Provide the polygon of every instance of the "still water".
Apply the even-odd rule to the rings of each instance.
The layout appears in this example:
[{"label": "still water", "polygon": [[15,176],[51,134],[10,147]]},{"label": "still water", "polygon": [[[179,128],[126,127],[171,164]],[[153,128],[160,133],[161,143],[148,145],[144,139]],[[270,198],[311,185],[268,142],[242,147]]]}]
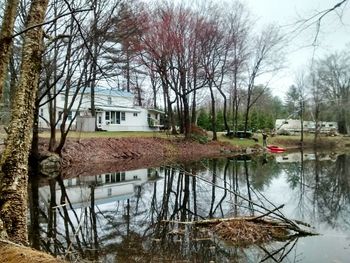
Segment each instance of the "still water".
[{"label": "still water", "polygon": [[[225,159],[203,160],[199,162],[129,171],[120,171],[84,177],[71,175],[67,178],[57,178],[41,182],[31,181],[30,237],[32,246],[76,262],[87,260],[98,262],[344,262],[350,262],[350,154],[300,153],[291,153],[282,155],[264,155],[254,158],[243,156]],[[189,221],[220,217],[228,217],[260,214],[250,201],[271,209],[284,204],[282,211],[287,218],[301,220],[313,226],[320,235],[315,236],[294,238],[289,241],[239,247],[223,241],[212,232],[189,225],[178,224],[179,221]]]}]

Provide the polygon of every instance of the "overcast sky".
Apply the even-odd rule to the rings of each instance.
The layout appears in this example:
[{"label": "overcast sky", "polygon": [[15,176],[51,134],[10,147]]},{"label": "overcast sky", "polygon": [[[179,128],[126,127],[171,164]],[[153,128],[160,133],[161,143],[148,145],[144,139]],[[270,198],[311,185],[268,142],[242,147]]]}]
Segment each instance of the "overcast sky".
[{"label": "overcast sky", "polygon": [[342,0],[241,0],[248,8],[251,12],[254,18],[258,19],[258,26],[265,24],[272,23],[280,25],[283,33],[294,37],[289,43],[286,67],[278,76],[274,78],[270,85],[274,94],[283,98],[286,91],[293,82],[298,71],[305,69],[309,65],[314,53],[316,58],[322,57],[324,54],[333,52],[344,49],[346,45],[350,43],[350,3],[346,3],[343,8],[339,9],[335,12],[329,13],[322,21],[320,33],[317,40],[317,45],[316,49],[312,46],[316,31],[316,23],[312,24],[309,28],[304,30],[297,34],[294,31],[297,27],[295,23],[299,20],[308,18],[323,10],[331,8]]}]

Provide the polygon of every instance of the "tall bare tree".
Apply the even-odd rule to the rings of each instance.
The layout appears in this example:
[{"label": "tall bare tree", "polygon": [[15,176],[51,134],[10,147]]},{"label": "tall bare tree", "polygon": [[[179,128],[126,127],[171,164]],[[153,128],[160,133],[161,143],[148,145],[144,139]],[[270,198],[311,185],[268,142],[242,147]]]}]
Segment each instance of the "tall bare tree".
[{"label": "tall bare tree", "polygon": [[349,50],[345,50],[341,52],[336,52],[325,57],[317,62],[317,73],[318,84],[322,86],[325,93],[324,103],[329,104],[335,105],[337,106],[332,108],[337,118],[338,126],[340,132],[345,134],[350,132],[350,115],[348,110],[350,105],[350,65],[349,61],[350,55],[348,51]]},{"label": "tall bare tree", "polygon": [[27,190],[28,168],[28,158],[31,145],[31,137],[33,124],[35,100],[37,95],[41,66],[43,35],[43,31],[39,25],[43,23],[48,4],[48,0],[32,0],[27,19],[26,27],[31,29],[25,32],[24,39],[20,76],[16,90],[9,128],[9,132],[4,151],[1,157],[0,186],[0,237],[9,239],[15,242],[22,243],[27,243]]},{"label": "tall bare tree", "polygon": [[256,79],[262,75],[268,73],[272,73],[276,71],[281,68],[281,64],[283,61],[283,55],[282,51],[283,45],[283,38],[280,33],[278,28],[272,25],[268,25],[255,39],[254,44],[252,48],[251,55],[251,61],[248,67],[248,73],[247,94],[246,107],[244,121],[244,131],[246,132],[248,128],[248,122],[250,110],[253,105],[258,101],[259,95],[254,98],[252,96],[254,92]]}]

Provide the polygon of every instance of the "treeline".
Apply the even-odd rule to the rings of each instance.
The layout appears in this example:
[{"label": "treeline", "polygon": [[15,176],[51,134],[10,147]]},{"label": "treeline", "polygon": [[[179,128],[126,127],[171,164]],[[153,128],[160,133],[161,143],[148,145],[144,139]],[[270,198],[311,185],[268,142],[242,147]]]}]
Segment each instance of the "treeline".
[{"label": "treeline", "polygon": [[[222,130],[222,124],[227,132],[241,128],[245,130],[250,129],[250,114],[254,106],[259,102],[261,97],[268,89],[267,85],[256,87],[256,80],[264,74],[275,72],[281,68],[283,60],[283,50],[284,41],[277,27],[268,25],[257,32],[247,9],[240,2],[232,2],[219,5],[208,2],[192,5],[158,2],[157,5],[147,7],[142,10],[142,15],[136,16],[142,19],[142,33],[134,44],[136,51],[142,59],[142,63],[153,73],[152,88],[154,98],[162,97],[169,127],[176,133],[175,125],[179,125],[181,131],[187,138],[191,133],[191,126],[198,122],[198,109],[206,107],[210,117],[210,126],[207,122],[205,126],[213,131],[213,140],[217,140],[216,131]],[[237,120],[243,115],[242,124]],[[219,111],[223,120],[218,121],[219,116]]]},{"label": "treeline", "polygon": [[[178,129],[188,137],[191,133],[191,127],[200,123],[198,113],[205,108],[210,117],[210,124],[204,127],[213,131],[213,139],[216,140],[216,131],[226,130],[228,132],[239,129],[245,130],[262,128],[262,125],[271,127],[271,120],[260,120],[258,125],[254,119],[271,119],[271,112],[264,117],[260,110],[262,99],[268,92],[268,80],[265,85],[256,86],[257,79],[265,75],[278,71],[282,65],[284,40],[277,27],[272,25],[261,27],[254,22],[245,6],[238,1],[216,4],[204,0],[193,3],[166,1],[149,2],[116,0],[112,1],[83,0],[79,1],[52,0],[49,4],[44,25],[43,50],[38,96],[36,102],[36,117],[39,118],[38,109],[43,106],[49,108],[50,118],[45,120],[51,129],[51,136],[49,150],[57,153],[61,152],[69,130],[77,116],[70,116],[72,107],[80,104],[83,94],[91,98],[91,114],[95,117],[95,106],[94,102],[96,86],[104,86],[134,92],[138,105],[163,109],[166,114],[166,124],[175,134]],[[24,24],[27,10],[24,6],[19,9],[16,19],[9,66],[4,87],[4,107],[11,109],[13,94],[19,74],[21,57],[20,52],[23,41],[22,31],[28,30]],[[66,101],[64,107],[57,117],[57,99]],[[56,142],[56,130],[59,126],[61,135]]]},{"label": "treeline", "polygon": [[[250,110],[247,125],[249,131],[257,132],[265,129],[272,130],[275,126],[275,120],[278,118],[285,118],[289,115],[285,105],[280,98],[276,96],[272,96],[271,92],[267,88],[256,103]],[[242,104],[238,109],[236,114],[231,110],[228,111],[227,116],[229,126],[236,127],[236,131],[243,131],[245,128],[245,116],[244,105]],[[203,104],[199,109],[197,121],[198,126],[206,130],[212,130],[210,105]],[[217,130],[221,132],[226,131],[226,128],[224,124],[224,109],[220,100],[217,106],[216,126]],[[264,87],[258,86],[255,90],[260,90]],[[243,90],[241,94],[245,94]]]},{"label": "treeline", "polygon": [[[292,113],[301,120],[306,119],[316,121],[316,127],[318,127],[317,123],[321,121],[337,121],[339,132],[343,134],[349,134],[350,130],[350,114],[349,110],[350,104],[350,53],[348,47],[343,50],[330,53],[315,59],[300,73],[296,77],[295,84],[290,87],[286,95],[286,110]],[[317,137],[318,131],[315,132]]]}]

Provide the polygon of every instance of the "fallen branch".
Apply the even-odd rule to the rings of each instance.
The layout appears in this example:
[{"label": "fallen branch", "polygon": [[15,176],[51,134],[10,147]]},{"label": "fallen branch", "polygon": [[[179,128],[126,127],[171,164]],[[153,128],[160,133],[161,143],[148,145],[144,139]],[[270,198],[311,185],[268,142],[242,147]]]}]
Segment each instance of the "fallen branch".
[{"label": "fallen branch", "polygon": [[269,211],[266,213],[259,216],[254,217],[252,220],[253,221],[264,217],[269,215],[273,213],[277,210],[282,209],[284,206],[284,204],[281,205],[270,211]]},{"label": "fallen branch", "polygon": [[[195,222],[191,224],[206,224],[222,222],[236,220],[242,220],[254,221],[261,220],[268,215],[272,214],[276,216],[276,220],[274,220],[279,226],[283,226],[289,230],[296,232],[301,235],[319,235],[313,231],[301,227],[300,225],[307,226],[309,229],[309,225],[296,220],[291,220],[287,218],[278,210],[284,206],[282,205],[271,210],[247,198],[232,190],[222,186],[216,184],[208,180],[201,177],[188,172],[183,169],[181,169],[184,174],[194,177],[203,181],[211,185],[229,192],[236,195],[242,199],[248,202],[257,207],[267,211],[265,214],[255,217],[232,218],[212,219],[199,221],[195,221]],[[180,223],[184,225],[184,222]],[[279,213],[275,212],[278,211]]]}]

